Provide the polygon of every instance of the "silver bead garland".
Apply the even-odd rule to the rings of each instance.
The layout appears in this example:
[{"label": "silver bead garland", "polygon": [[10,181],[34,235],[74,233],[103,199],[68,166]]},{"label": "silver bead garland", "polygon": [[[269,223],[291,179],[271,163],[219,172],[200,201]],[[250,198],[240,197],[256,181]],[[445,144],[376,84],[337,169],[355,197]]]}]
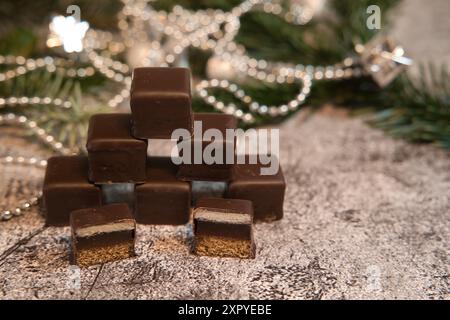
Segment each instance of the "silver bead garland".
[{"label": "silver bead garland", "polygon": [[[357,67],[352,58],[347,58],[341,63],[331,66],[293,65],[281,63],[272,63],[262,59],[258,60],[247,55],[244,47],[233,41],[240,28],[240,16],[252,10],[261,10],[267,13],[279,15],[291,23],[305,24],[313,17],[311,16],[298,20],[293,19],[293,12],[283,13],[283,9],[280,4],[265,0],[246,0],[227,13],[220,10],[200,10],[192,12],[176,5],[171,12],[157,11],[152,8],[147,0],[122,0],[124,7],[119,16],[119,26],[126,46],[131,47],[141,40],[151,42],[145,28],[152,28],[170,38],[175,40],[176,44],[165,52],[165,59],[158,65],[165,66],[172,64],[185,49],[190,46],[204,50],[212,51],[215,55],[231,63],[234,69],[252,78],[270,83],[302,83],[302,88],[296,98],[289,102],[278,106],[267,106],[254,101],[240,89],[237,85],[215,79],[201,81],[195,88],[195,92],[204,102],[213,106],[216,110],[234,115],[250,125],[255,121],[254,114],[267,115],[273,117],[279,117],[296,110],[304,103],[311,90],[312,80],[337,80],[360,76],[364,73],[361,68]],[[212,94],[208,93],[208,89],[217,88],[217,86],[234,94],[239,100],[248,105],[248,112],[239,108],[233,103],[225,104]],[[156,50],[160,49],[160,43],[156,45],[152,42],[152,49]]]},{"label": "silver bead garland", "polygon": [[[36,122],[28,120],[25,116],[20,116],[10,113],[5,115],[0,115],[0,125],[18,126],[29,129],[33,135],[34,135],[43,143],[59,154],[66,155],[71,154],[70,150],[64,147],[62,143],[57,141],[53,136],[47,134],[45,130],[37,126]],[[0,221],[10,220],[12,217],[21,215],[26,211],[38,204],[39,200],[42,195],[42,192],[38,192],[29,199],[22,202],[14,208],[0,211]],[[43,169],[45,169],[48,161],[30,157],[30,158],[19,156],[15,157],[11,156],[7,156],[0,159],[0,162],[5,165],[16,165],[31,166]]]},{"label": "silver bead garland", "polygon": [[[22,214],[38,204],[42,194],[41,190],[34,195],[27,200],[22,201],[15,207],[11,209],[5,210],[0,211],[0,221],[5,221],[9,220],[14,217],[22,215]],[[0,159],[1,164],[10,165],[12,164],[17,165],[30,166],[45,169],[47,165],[47,161],[39,159],[32,157],[28,158],[19,156],[17,157],[8,156]]]}]

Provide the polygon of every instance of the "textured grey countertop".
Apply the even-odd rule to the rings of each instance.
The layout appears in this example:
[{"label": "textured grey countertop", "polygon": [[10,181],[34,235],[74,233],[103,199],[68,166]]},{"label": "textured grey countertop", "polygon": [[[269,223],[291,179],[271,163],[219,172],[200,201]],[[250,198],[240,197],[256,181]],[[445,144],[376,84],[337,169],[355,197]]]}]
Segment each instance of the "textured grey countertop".
[{"label": "textured grey countertop", "polygon": [[[42,219],[35,211],[0,225],[0,298],[118,298],[123,299],[142,298],[271,298],[282,299],[419,298],[447,298],[447,255],[450,203],[450,158],[441,151],[431,146],[418,146],[391,139],[365,125],[361,120],[342,117],[332,111],[305,117],[304,111],[281,126],[281,160],[288,186],[285,202],[285,218],[277,223],[256,225],[257,259],[250,261],[192,256],[189,252],[189,244],[192,238],[190,227],[164,227],[138,226],[137,258],[79,270],[69,266],[69,228],[42,228]],[[0,168],[3,181],[12,179],[15,193],[6,197],[20,196],[40,181],[32,177],[29,183],[19,182],[11,177],[24,177],[24,168]],[[38,170],[28,176],[43,176]],[[9,142],[21,139],[10,135]]]},{"label": "textured grey countertop", "polygon": [[[140,298],[202,298],[349,299],[353,298],[430,299],[448,299],[448,251],[450,204],[450,157],[433,146],[417,146],[394,140],[367,126],[359,119],[351,119],[333,111],[307,117],[303,111],[281,126],[281,161],[288,185],[285,204],[285,218],[280,222],[256,225],[257,259],[250,261],[192,256],[189,252],[189,244],[192,238],[190,227],[152,227],[138,226],[137,258],[79,270],[68,265],[69,229],[43,228],[41,217],[34,211],[5,223],[0,223],[0,299],[28,298],[35,299],[54,298],[127,299]],[[417,59],[444,62],[450,60],[449,19],[450,6],[447,0],[420,1],[407,0],[399,11],[394,33],[404,44],[410,56]],[[40,186],[43,171],[15,167],[3,168],[0,164],[0,197],[5,207]],[[0,154],[39,155],[47,158],[48,153],[28,144],[13,130],[1,128]]]}]

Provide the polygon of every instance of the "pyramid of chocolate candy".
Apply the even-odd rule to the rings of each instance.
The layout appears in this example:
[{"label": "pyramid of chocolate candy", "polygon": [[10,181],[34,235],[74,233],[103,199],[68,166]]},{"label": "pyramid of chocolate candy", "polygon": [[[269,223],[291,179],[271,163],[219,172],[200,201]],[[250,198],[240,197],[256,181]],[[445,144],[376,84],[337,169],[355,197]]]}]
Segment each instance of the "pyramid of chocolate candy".
[{"label": "pyramid of chocolate candy", "polygon": [[[282,219],[285,182],[280,168],[275,175],[260,176],[261,164],[227,164],[225,151],[223,164],[199,162],[175,165],[171,157],[151,156],[156,151],[148,147],[148,142],[154,139],[171,139],[174,129],[184,129],[191,134],[187,144],[200,144],[203,151],[213,140],[204,140],[203,132],[209,129],[216,129],[226,137],[225,130],[236,129],[237,121],[233,116],[225,114],[193,113],[191,105],[190,71],[184,68],[138,68],[134,70],[131,92],[131,113],[96,114],[90,119],[87,142],[88,156],[57,156],[49,159],[43,189],[43,202],[47,226],[72,226],[72,258],[77,265],[91,265],[134,256],[135,227],[136,223],[151,225],[182,225],[192,221],[195,237],[193,252],[200,255],[247,258],[255,258],[255,248],[252,225],[254,221],[271,221]],[[214,141],[227,150],[232,149],[234,158],[236,152],[235,141],[223,137],[223,141]],[[194,121],[202,121],[202,136],[194,135]]]}]

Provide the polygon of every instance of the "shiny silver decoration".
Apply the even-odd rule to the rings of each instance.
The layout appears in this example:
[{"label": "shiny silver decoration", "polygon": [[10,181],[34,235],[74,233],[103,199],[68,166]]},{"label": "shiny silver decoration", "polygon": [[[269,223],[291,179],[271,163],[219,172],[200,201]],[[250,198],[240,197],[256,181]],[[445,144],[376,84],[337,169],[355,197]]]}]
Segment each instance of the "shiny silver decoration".
[{"label": "shiny silver decoration", "polygon": [[364,46],[357,46],[356,50],[360,55],[361,62],[366,73],[370,74],[376,84],[381,88],[388,86],[391,82],[409,66],[413,63],[412,59],[405,57],[404,49],[396,44],[392,38],[384,36],[375,38]]}]

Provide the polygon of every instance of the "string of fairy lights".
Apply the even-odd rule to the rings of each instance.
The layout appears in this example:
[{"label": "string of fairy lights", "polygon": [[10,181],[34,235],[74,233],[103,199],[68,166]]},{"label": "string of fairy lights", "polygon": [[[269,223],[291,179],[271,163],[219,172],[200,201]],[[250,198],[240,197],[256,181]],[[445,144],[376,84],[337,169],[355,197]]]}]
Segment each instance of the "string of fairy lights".
[{"label": "string of fairy lights", "polygon": [[[308,6],[308,2],[285,9],[278,0],[246,0],[227,12],[212,9],[191,11],[176,5],[171,12],[154,10],[150,0],[122,0],[123,7],[118,14],[118,33],[89,29],[87,22],[77,20],[72,16],[55,16],[49,26],[50,31],[47,41],[47,47],[62,47],[68,58],[48,57],[34,59],[17,56],[0,56],[0,65],[13,66],[5,72],[0,72],[0,83],[19,77],[38,69],[44,69],[50,73],[58,72],[68,77],[77,78],[93,77],[98,72],[110,80],[119,84],[121,89],[105,103],[112,108],[116,108],[129,98],[132,75],[132,69],[137,66],[158,66],[167,67],[181,64],[188,48],[192,47],[214,53],[211,59],[222,63],[221,67],[263,82],[283,84],[298,84],[299,90],[295,98],[281,105],[266,105],[256,101],[230,79],[207,79],[198,81],[193,88],[196,95],[220,112],[231,114],[247,124],[253,124],[256,114],[274,117],[280,117],[296,110],[307,101],[314,81],[326,80],[338,80],[361,76],[368,72],[356,61],[350,57],[339,63],[331,66],[296,65],[253,58],[247,54],[245,47],[234,41],[240,29],[240,19],[246,12],[258,10],[279,16],[288,22],[299,25],[307,24],[314,16],[314,9]],[[70,154],[74,151],[68,149],[52,135],[39,127],[36,122],[22,115],[11,112],[0,116],[0,125],[18,126],[29,131],[43,143],[59,154]],[[73,107],[71,102],[58,98],[48,97],[22,97],[0,98],[0,108],[19,108],[48,105],[69,109]],[[38,203],[41,193],[39,192],[29,199],[19,204],[14,208],[0,211],[0,220],[8,220],[23,213]],[[46,168],[46,161],[35,158],[8,156],[0,159],[3,164],[31,166],[42,168]],[[247,107],[242,108],[233,103],[226,103],[210,92],[215,88],[220,88],[230,93]],[[119,61],[116,57],[120,54],[134,51],[136,47],[140,48],[138,63]],[[75,55],[86,67],[78,67],[68,55]],[[399,49],[398,53],[401,57],[404,53]],[[364,47],[359,46],[359,51],[364,51]]]}]

